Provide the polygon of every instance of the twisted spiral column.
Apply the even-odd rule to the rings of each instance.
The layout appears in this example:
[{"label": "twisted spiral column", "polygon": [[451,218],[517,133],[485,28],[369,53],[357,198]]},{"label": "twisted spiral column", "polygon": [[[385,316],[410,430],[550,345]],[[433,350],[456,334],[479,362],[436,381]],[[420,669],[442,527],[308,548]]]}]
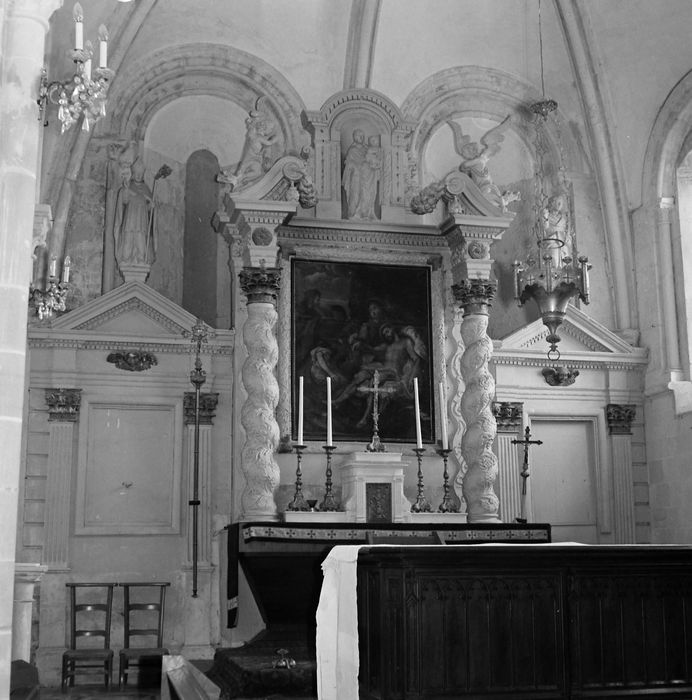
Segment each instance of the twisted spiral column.
[{"label": "twisted spiral column", "polygon": [[274,331],[278,316],[276,309],[280,278],[280,270],[275,268],[245,268],[240,273],[240,285],[247,298],[247,319],[243,327],[243,338],[248,354],[241,371],[243,385],[248,395],[241,409],[241,423],[247,435],[241,453],[241,466],[246,482],[241,498],[242,520],[276,518],[277,510],[274,494],[280,478],[279,466],[274,457],[279,441],[279,427],[275,417],[275,411],[279,398],[279,388],[275,373],[278,357],[278,346]]},{"label": "twisted spiral column", "polygon": [[461,413],[467,428],[462,438],[461,449],[467,468],[463,481],[463,493],[467,504],[468,522],[499,522],[499,500],[492,488],[498,473],[498,461],[492,450],[497,428],[492,409],[495,387],[494,380],[487,367],[492,354],[492,342],[487,333],[488,309],[495,294],[496,284],[485,279],[470,279],[453,286],[452,290],[464,313],[461,329],[464,350],[461,360],[461,371],[465,389],[461,402]]}]

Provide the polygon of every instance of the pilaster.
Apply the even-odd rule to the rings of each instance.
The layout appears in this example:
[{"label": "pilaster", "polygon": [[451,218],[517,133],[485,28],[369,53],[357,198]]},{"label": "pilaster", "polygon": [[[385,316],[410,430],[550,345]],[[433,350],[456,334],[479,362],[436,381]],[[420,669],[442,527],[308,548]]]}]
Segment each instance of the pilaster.
[{"label": "pilaster", "polygon": [[492,405],[492,411],[497,424],[497,455],[499,463],[498,472],[498,488],[500,500],[500,513],[504,522],[514,522],[516,518],[521,516],[521,493],[522,487],[520,474],[521,470],[521,463],[517,446],[512,441],[521,438],[523,419],[523,402],[503,402],[495,401]]},{"label": "pilaster", "polygon": [[71,476],[73,461],[74,429],[78,421],[81,402],[81,389],[59,389],[45,389],[45,399],[48,406],[48,426],[49,430],[48,453],[48,471],[46,489],[45,535],[43,550],[43,562],[51,572],[69,570],[69,554],[68,550],[70,519]]},{"label": "pilaster", "polygon": [[617,544],[630,544],[635,543],[635,525],[632,456],[632,434],[631,425],[636,413],[636,406],[627,404],[608,404],[606,408],[606,415],[608,423],[613,475],[614,509],[614,533]]}]

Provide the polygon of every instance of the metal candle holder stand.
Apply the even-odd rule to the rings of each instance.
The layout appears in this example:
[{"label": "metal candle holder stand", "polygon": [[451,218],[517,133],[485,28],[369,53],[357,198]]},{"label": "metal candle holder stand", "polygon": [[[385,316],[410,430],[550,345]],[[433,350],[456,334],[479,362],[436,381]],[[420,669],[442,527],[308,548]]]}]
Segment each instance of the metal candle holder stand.
[{"label": "metal candle holder stand", "polygon": [[452,450],[444,448],[439,448],[437,451],[442,458],[444,467],[443,470],[443,498],[438,510],[440,513],[455,513],[459,512],[459,507],[451,500],[450,492],[448,466],[448,456]]},{"label": "metal candle holder stand", "polygon": [[302,473],[301,469],[302,453],[307,447],[304,445],[293,445],[294,450],[296,451],[297,465],[296,470],[295,491],[293,499],[286,508],[291,511],[309,511],[310,508],[302,492]]},{"label": "metal candle holder stand", "polygon": [[320,511],[338,511],[340,506],[338,502],[332,493],[332,476],[331,457],[332,453],[337,447],[333,445],[324,445],[323,448],[326,454],[326,471],[325,494],[324,498],[320,505]]},{"label": "metal candle holder stand", "polygon": [[417,489],[418,491],[416,500],[411,507],[411,512],[416,513],[427,512],[431,512],[432,509],[430,504],[423,495],[424,490],[422,468],[422,456],[426,449],[416,447],[414,451],[417,457],[418,467],[417,480],[418,478]]}]

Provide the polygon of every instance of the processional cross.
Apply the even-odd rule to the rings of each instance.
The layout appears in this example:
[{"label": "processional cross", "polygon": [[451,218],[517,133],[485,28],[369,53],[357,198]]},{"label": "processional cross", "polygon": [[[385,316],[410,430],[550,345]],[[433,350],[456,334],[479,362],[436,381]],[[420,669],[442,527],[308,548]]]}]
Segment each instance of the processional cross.
[{"label": "processional cross", "polygon": [[380,375],[378,370],[375,370],[373,377],[373,387],[359,387],[359,391],[365,392],[373,394],[373,409],[372,413],[373,423],[373,434],[372,441],[367,445],[366,450],[372,452],[386,452],[386,446],[380,440],[378,432],[379,410],[379,395],[391,393],[396,390],[392,387],[380,387],[379,384]]},{"label": "processional cross", "polygon": [[523,440],[512,439],[512,444],[524,445],[524,453],[523,468],[520,474],[522,480],[521,503],[521,517],[515,519],[521,523],[527,523],[526,510],[527,480],[530,474],[529,469],[529,447],[532,445],[543,445],[543,440],[531,440],[530,426],[525,427],[525,436]]}]

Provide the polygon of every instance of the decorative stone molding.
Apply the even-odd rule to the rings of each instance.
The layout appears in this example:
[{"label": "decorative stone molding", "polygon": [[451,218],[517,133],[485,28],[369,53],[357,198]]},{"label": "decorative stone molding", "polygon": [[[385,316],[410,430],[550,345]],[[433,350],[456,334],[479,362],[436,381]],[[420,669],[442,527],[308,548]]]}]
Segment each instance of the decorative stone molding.
[{"label": "decorative stone molding", "polygon": [[[199,419],[200,425],[213,425],[213,420],[218,403],[219,394],[215,392],[200,393],[200,412]],[[185,425],[191,425],[195,423],[195,392],[185,392],[183,401],[184,419]]]},{"label": "decorative stone molding", "polygon": [[632,404],[608,404],[606,407],[606,413],[610,435],[632,435],[631,426],[636,414],[636,406]]},{"label": "decorative stone molding", "polygon": [[492,404],[492,412],[496,420],[498,432],[507,433],[517,433],[520,429],[522,425],[523,413],[523,402],[506,402],[494,401]]},{"label": "decorative stone molding", "polygon": [[280,287],[281,270],[278,268],[253,268],[247,267],[242,269],[239,276],[241,289],[247,296],[248,305],[256,303],[269,303],[276,306]]},{"label": "decorative stone molding", "polygon": [[81,389],[71,389],[57,388],[57,389],[45,389],[45,399],[49,409],[49,421],[66,422],[77,422],[81,403]]},{"label": "decorative stone molding", "polygon": [[141,350],[130,350],[110,353],[107,357],[107,362],[114,364],[119,369],[127,371],[134,371],[138,372],[145,371],[158,364],[158,360],[154,354],[140,349]]}]

